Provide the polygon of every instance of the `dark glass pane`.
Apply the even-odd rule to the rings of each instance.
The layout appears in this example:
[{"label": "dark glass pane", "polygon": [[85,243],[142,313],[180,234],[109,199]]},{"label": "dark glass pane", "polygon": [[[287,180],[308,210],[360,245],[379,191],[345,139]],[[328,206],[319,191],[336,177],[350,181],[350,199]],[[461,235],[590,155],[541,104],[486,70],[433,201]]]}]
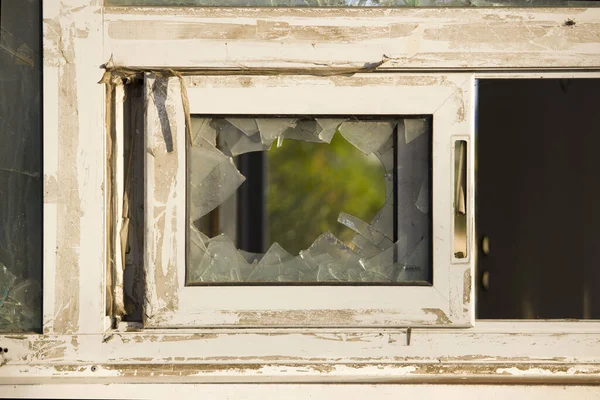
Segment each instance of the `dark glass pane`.
[{"label": "dark glass pane", "polygon": [[600,319],[600,228],[600,213],[597,202],[600,195],[600,164],[597,154],[600,144],[600,79],[536,79],[508,80],[479,80],[478,98],[476,223],[480,248],[477,264],[477,317],[484,319],[556,319],[571,318]]},{"label": "dark glass pane", "polygon": [[0,207],[0,332],[37,331],[41,330],[42,232],[41,123],[41,5],[39,0],[3,0],[0,4]]}]

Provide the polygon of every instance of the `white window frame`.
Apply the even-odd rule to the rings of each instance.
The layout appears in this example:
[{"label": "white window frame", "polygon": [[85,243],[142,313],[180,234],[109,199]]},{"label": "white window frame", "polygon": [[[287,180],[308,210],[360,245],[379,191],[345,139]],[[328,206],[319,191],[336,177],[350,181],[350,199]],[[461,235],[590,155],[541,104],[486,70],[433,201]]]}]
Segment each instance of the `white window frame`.
[{"label": "white window frame", "polygon": [[[472,326],[474,315],[472,304],[473,248],[473,174],[469,168],[467,191],[468,243],[467,258],[456,258],[454,254],[454,179],[454,145],[456,141],[467,141],[469,160],[466,165],[472,166],[474,121],[473,104],[473,75],[469,73],[436,75],[420,74],[370,74],[341,77],[269,76],[192,76],[184,79],[190,114],[229,115],[360,115],[391,116],[432,115],[433,204],[431,241],[433,249],[433,285],[427,286],[186,286],[186,269],[186,146],[189,136],[186,130],[186,113],[183,106],[180,80],[176,77],[168,79],[166,110],[172,110],[168,118],[161,116],[153,101],[154,76],[146,76],[146,172],[146,280],[145,327],[264,326],[303,327],[346,326],[367,327]],[[163,122],[169,120],[173,150],[166,152]]]},{"label": "white window frame", "polygon": [[[329,383],[338,393],[361,394],[345,391],[350,386],[337,383],[437,383],[580,384],[600,383],[600,323],[593,321],[476,321],[473,328],[382,328],[142,329],[121,324],[115,331],[106,315],[106,268],[109,258],[108,173],[105,88],[97,84],[103,72],[98,68],[112,58],[112,63],[136,71],[171,68],[203,74],[345,74],[360,72],[438,73],[473,72],[475,78],[599,78],[600,9],[572,8],[550,9],[426,9],[370,10],[217,9],[104,7],[94,0],[44,1],[44,287],[43,334],[0,334],[0,345],[10,350],[0,355],[0,391],[9,396],[90,396],[115,396],[114,388],[139,386],[142,397],[160,396],[160,383]],[[261,397],[279,397],[281,388],[269,384],[256,389]],[[530,398],[526,386],[511,392],[511,396]],[[227,388],[216,394],[224,398],[233,394]],[[320,391],[322,386],[312,385],[301,390]],[[567,19],[575,19],[576,26],[565,26]],[[393,395],[400,393],[402,387],[394,386]]]}]

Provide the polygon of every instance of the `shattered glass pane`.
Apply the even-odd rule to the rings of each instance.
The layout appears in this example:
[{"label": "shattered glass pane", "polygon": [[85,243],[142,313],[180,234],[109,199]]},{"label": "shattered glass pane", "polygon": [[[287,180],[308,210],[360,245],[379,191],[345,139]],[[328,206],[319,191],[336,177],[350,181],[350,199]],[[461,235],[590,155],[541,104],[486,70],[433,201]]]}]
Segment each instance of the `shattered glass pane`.
[{"label": "shattered glass pane", "polygon": [[[0,149],[0,332],[41,331],[41,312],[42,250],[42,199],[41,152],[42,147],[41,120],[41,3],[37,0],[25,1],[8,0],[0,2],[0,138],[1,142]],[[56,180],[52,177],[48,183],[51,193],[57,193]],[[50,198],[48,202],[57,203],[57,198]]]},{"label": "shattered glass pane", "polygon": [[[429,118],[321,117],[236,117],[210,118],[193,117],[193,139],[188,149],[188,284],[431,284],[431,126]],[[267,151],[267,159],[252,159],[264,168],[244,177],[238,169],[249,172],[248,159],[242,162],[245,153]],[[269,238],[264,248],[251,249],[240,243],[241,232],[249,236]],[[266,220],[255,219],[250,227],[239,216],[263,211],[247,207],[266,205]],[[259,202],[234,194],[240,185],[252,185],[250,191],[259,198]],[[230,203],[232,199],[246,198],[233,213]],[[234,227],[234,231],[215,230],[207,226]],[[210,224],[205,220],[210,211]]]}]

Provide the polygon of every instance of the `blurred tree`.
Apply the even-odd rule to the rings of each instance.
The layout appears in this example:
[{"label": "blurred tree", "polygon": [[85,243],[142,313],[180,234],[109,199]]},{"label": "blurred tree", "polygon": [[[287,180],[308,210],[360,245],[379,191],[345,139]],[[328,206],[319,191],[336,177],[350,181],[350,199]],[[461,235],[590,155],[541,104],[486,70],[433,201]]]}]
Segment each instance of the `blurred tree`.
[{"label": "blurred tree", "polygon": [[370,222],[385,202],[385,187],[384,170],[375,155],[367,156],[344,139],[338,132],[330,144],[287,140],[278,148],[274,146],[268,153],[267,215],[269,234],[268,243],[277,242],[292,254],[297,254],[301,250],[308,248],[318,236],[327,231],[332,233],[347,244],[351,241],[356,233],[337,222],[338,214],[343,211]]}]

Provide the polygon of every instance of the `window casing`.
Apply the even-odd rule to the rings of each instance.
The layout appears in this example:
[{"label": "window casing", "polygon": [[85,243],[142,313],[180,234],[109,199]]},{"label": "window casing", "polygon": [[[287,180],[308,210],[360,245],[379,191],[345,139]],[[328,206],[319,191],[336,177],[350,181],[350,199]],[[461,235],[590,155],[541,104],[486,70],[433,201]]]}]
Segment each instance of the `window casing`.
[{"label": "window casing", "polygon": [[[363,326],[365,314],[353,313],[350,324],[330,324],[326,318],[315,326],[273,323],[266,329],[271,315],[263,308],[259,324],[246,324],[254,329],[238,330],[212,310],[200,323],[192,313],[182,313],[179,321],[168,315],[151,330],[121,323],[115,330],[106,311],[107,266],[112,256],[108,251],[113,214],[108,213],[111,157],[110,128],[114,115],[106,104],[113,94],[98,84],[101,65],[123,67],[136,73],[169,69],[194,75],[230,90],[246,82],[263,79],[301,81],[328,92],[318,84],[336,79],[314,75],[339,74],[350,83],[349,88],[366,96],[377,91],[367,82],[375,76],[394,81],[394,70],[402,78],[410,68],[413,75],[439,77],[438,91],[456,73],[472,84],[474,78],[497,77],[595,76],[593,71],[535,72],[531,70],[593,70],[600,65],[597,47],[600,13],[594,9],[528,10],[302,10],[223,10],[103,7],[83,0],[70,3],[47,2],[44,9],[44,174],[59,183],[53,190],[78,194],[60,205],[47,193],[44,210],[44,335],[3,335],[0,339],[9,352],[1,356],[0,384],[40,384],[60,377],[72,383],[80,379],[128,383],[151,382],[288,382],[292,381],[379,382],[388,379],[407,382],[456,382],[467,377],[479,382],[598,382],[598,340],[600,332],[597,322],[476,322],[460,307],[446,315],[456,329],[424,328],[425,312],[403,322],[396,314],[376,314]],[[202,112],[218,105],[199,95],[188,84],[190,112]],[[471,303],[471,291],[449,289],[447,302]],[[259,113],[252,98],[224,112]],[[354,32],[358,26],[378,28],[386,33],[372,37]],[[187,27],[204,25],[206,34],[188,35]],[[339,113],[355,112],[362,103],[353,103]],[[577,18],[577,27],[562,26],[567,18]],[[461,90],[460,98],[469,99],[469,84]],[[452,167],[453,144],[446,142]],[[241,41],[239,35],[240,27],[249,28]],[[320,28],[304,36],[307,26]],[[464,278],[464,264],[462,289],[473,282]],[[388,98],[401,99],[391,88]],[[455,135],[470,141],[470,134]]]},{"label": "window casing", "polygon": [[[454,209],[453,144],[457,139],[472,144],[472,74],[445,75],[445,82],[432,75],[366,75],[354,75],[365,82],[363,86],[352,86],[353,78],[335,77],[193,77],[184,79],[191,113],[219,114],[328,115],[433,115],[433,286],[303,286],[201,287],[187,286],[185,282],[185,237],[180,233],[186,231],[185,213],[186,169],[185,158],[187,134],[179,77],[169,80],[166,109],[173,109],[168,118],[174,151],[169,152],[166,147],[164,116],[158,115],[160,108],[152,105],[153,92],[147,93],[147,127],[146,178],[146,246],[147,295],[145,327],[259,326],[404,326],[437,325],[471,326],[473,313],[470,302],[472,258],[456,258],[454,250]],[[467,185],[467,204],[472,208],[472,185]],[[152,76],[146,78],[146,90],[156,87]],[[473,238],[469,221],[469,242]],[[382,100],[362,102],[366,98]],[[467,295],[454,296],[455,292]]]}]

